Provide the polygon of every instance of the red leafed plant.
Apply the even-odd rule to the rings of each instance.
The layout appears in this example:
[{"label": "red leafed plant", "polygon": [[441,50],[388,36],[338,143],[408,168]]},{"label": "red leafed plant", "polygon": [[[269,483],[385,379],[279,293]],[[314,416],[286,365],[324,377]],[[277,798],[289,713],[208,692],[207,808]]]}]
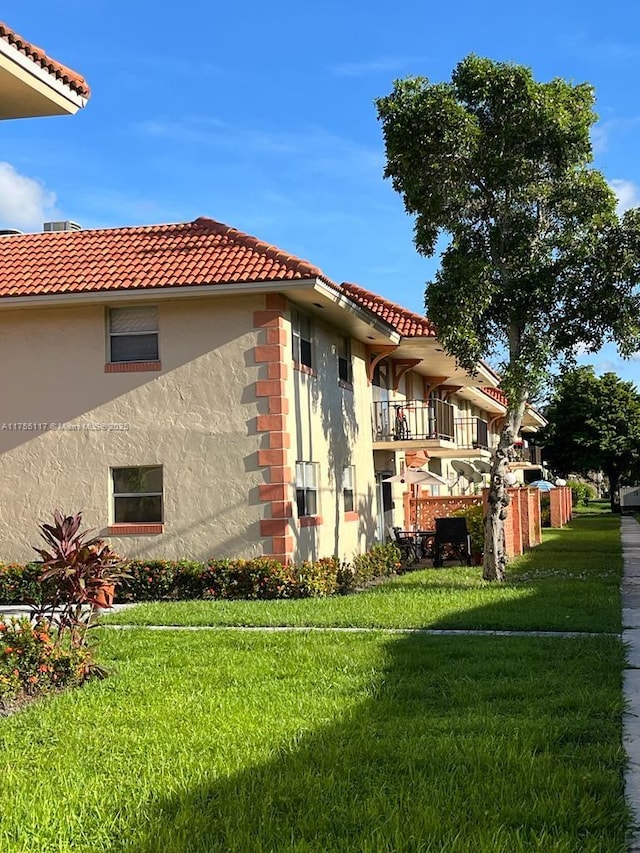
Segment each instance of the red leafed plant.
[{"label": "red leafed plant", "polygon": [[86,631],[90,624],[93,611],[97,607],[109,606],[113,601],[115,584],[126,575],[121,558],[100,538],[89,538],[90,530],[81,531],[82,513],[64,517],[60,511],[54,511],[54,524],[40,523],[40,534],[48,548],[33,548],[39,555],[43,569],[39,580],[52,582],[53,589],[46,602],[35,615],[46,618],[58,628],[59,634],[68,631],[72,645],[83,645],[86,641]]}]

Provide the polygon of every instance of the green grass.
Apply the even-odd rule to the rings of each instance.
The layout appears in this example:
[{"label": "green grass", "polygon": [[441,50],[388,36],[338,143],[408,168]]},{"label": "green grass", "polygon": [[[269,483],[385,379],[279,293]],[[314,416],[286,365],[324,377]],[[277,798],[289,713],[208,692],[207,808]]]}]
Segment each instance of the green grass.
[{"label": "green grass", "polygon": [[579,517],[563,530],[545,531],[545,543],[511,564],[506,584],[482,582],[481,569],[456,566],[413,572],[356,595],[291,601],[205,601],[147,603],[105,618],[106,622],[121,624],[215,626],[251,625],[260,626],[323,626],[553,630],[616,632],[620,630],[619,588],[622,564],[618,517],[603,514],[596,517]]},{"label": "green grass", "polygon": [[626,816],[622,787],[621,706],[622,645],[616,638],[549,639],[539,638],[392,636],[381,634],[102,631],[102,656],[117,667],[117,675],[53,698],[0,722],[0,849],[5,853],[118,852],[159,853],[267,853],[282,851],[312,853],[623,853]]}]

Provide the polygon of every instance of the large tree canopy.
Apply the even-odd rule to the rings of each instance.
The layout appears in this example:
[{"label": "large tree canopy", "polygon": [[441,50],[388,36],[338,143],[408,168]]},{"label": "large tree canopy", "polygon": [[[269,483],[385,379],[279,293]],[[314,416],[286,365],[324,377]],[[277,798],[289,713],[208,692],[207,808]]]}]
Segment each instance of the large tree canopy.
[{"label": "large tree canopy", "polygon": [[625,355],[640,346],[640,308],[636,288],[640,272],[640,211],[628,211],[621,221],[616,214],[616,199],[603,176],[591,167],[590,128],[596,120],[592,87],[559,80],[538,84],[528,68],[471,56],[458,64],[449,83],[431,83],[423,77],[397,81],[391,94],[376,101],[384,136],[387,160],[385,175],[402,196],[407,212],[415,217],[415,245],[421,254],[432,255],[441,232],[450,237],[435,278],[426,288],[426,312],[436,324],[443,347],[471,372],[480,359],[502,355],[502,385],[509,403],[500,443],[493,460],[489,510],[485,531],[485,578],[503,578],[505,565],[504,528],[508,498],[504,479],[528,399],[540,388],[552,361],[572,356],[577,346],[596,351],[605,340],[614,340]]},{"label": "large tree canopy", "polygon": [[587,477],[593,471],[603,471],[609,479],[612,509],[614,506],[619,485],[636,479],[640,471],[640,394],[633,383],[624,381],[611,372],[599,378],[594,375],[593,367],[582,367],[564,375],[558,383],[546,412],[549,423],[538,438],[545,446],[544,456],[549,465],[559,474],[565,477],[573,473]]}]

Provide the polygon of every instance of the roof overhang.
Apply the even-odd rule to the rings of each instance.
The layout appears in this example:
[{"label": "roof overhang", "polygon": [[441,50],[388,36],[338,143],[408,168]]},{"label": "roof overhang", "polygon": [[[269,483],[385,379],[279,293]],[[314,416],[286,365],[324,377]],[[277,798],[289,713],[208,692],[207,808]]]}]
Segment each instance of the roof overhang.
[{"label": "roof overhang", "polygon": [[9,119],[74,114],[87,103],[87,98],[81,96],[62,81],[55,77],[4,39],[0,40],[0,119]]}]

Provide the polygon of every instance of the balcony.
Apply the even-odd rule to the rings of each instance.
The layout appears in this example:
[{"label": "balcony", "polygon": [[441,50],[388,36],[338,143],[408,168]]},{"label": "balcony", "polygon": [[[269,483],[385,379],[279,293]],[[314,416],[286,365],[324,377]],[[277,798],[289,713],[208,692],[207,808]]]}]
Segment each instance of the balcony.
[{"label": "balcony", "polygon": [[456,433],[456,442],[458,447],[466,449],[477,449],[488,450],[490,446],[489,442],[488,423],[480,418],[474,417],[456,419],[455,425]]},{"label": "balcony", "polygon": [[514,449],[515,456],[514,461],[516,465],[519,463],[525,466],[533,466],[542,467],[543,463],[543,448],[531,445],[527,447],[520,447],[516,446]]},{"label": "balcony", "polygon": [[453,442],[455,434],[454,427],[454,409],[452,405],[439,400],[426,401],[422,400],[410,400],[403,403],[385,401],[373,403],[373,439],[375,443],[410,441],[420,441]]}]

